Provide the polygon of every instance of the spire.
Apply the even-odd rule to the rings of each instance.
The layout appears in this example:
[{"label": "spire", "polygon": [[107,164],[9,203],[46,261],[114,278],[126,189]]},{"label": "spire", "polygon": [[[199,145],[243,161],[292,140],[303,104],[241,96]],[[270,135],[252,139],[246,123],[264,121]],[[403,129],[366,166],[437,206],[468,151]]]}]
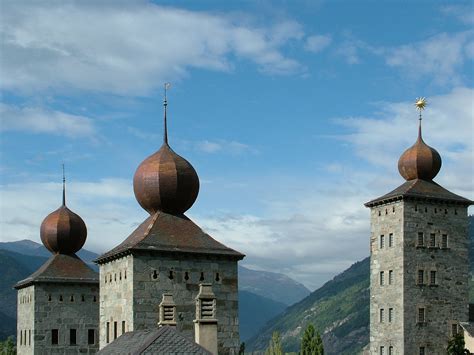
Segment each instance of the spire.
[{"label": "spire", "polygon": [[168,144],[168,140],[167,123],[167,91],[170,87],[172,85],[168,82],[167,81],[164,85],[164,100],[163,104],[164,108],[164,144]]},{"label": "spire", "polygon": [[65,206],[66,204],[65,183],[65,166],[63,162],[62,167],[63,177],[62,181],[63,183],[62,200],[62,205]]},{"label": "spire", "polygon": [[423,97],[419,97],[421,98],[417,98],[415,104],[416,107],[419,112],[419,122],[418,135],[418,139],[422,140],[422,130],[421,126],[422,120],[422,112],[425,108],[427,104],[427,102],[425,98]]}]

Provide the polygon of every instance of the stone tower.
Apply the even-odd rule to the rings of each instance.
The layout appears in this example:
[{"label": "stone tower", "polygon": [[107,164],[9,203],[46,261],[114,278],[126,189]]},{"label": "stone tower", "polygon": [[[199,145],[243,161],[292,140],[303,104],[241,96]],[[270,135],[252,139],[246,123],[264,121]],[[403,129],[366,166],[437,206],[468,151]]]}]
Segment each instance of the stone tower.
[{"label": "stone tower", "polygon": [[53,255],[35,272],[27,278],[17,283],[14,287],[18,290],[17,331],[17,351],[18,355],[27,354],[92,354],[98,351],[99,295],[99,285],[98,274],[86,265],[76,254],[82,247],[86,241],[87,231],[84,221],[76,214],[66,207],[64,180],[63,178],[63,203],[61,207],[47,216],[42,223],[40,233],[43,244]]},{"label": "stone tower", "polygon": [[136,170],[134,178],[134,191],[138,202],[150,215],[134,232],[119,245],[101,256],[96,260],[100,268],[100,349],[125,332],[157,327],[159,320],[159,306],[163,294],[172,294],[176,307],[176,329],[192,341],[194,337],[195,301],[201,283],[210,283],[217,299],[218,319],[218,344],[219,354],[228,354],[237,353],[240,346],[238,316],[238,284],[237,263],[244,255],[220,243],[207,234],[184,214],[193,204],[197,197],[199,189],[199,180],[196,172],[189,162],[174,152],[168,144],[166,111],[167,103],[165,95],[164,109],[164,142],[160,149],[142,162]]},{"label": "stone tower", "polygon": [[407,181],[391,192],[364,205],[371,208],[370,269],[370,354],[413,354],[428,355],[445,354],[448,341],[458,330],[458,323],[468,321],[468,227],[467,208],[472,202],[445,189],[432,180],[441,169],[441,159],[437,151],[423,141],[421,131],[421,111],[424,107],[424,100],[421,100],[419,133],[416,143],[404,152],[398,163],[399,172]]}]

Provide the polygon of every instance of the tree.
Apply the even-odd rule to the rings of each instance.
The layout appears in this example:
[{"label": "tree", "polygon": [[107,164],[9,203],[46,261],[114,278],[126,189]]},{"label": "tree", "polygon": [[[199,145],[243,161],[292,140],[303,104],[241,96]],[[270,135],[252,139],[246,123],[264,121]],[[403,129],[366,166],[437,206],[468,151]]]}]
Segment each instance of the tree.
[{"label": "tree", "polygon": [[280,335],[278,331],[274,331],[272,335],[272,339],[270,340],[269,347],[265,350],[265,355],[283,355],[283,351],[282,348]]},{"label": "tree", "polygon": [[454,335],[448,343],[447,352],[450,355],[468,355],[470,354],[469,350],[465,349],[465,344],[463,332],[458,332],[458,333]]},{"label": "tree", "polygon": [[312,324],[309,324],[306,329],[303,335],[301,345],[301,355],[324,355],[324,348],[322,340],[319,332],[317,332]]},{"label": "tree", "polygon": [[9,336],[6,341],[2,342],[0,342],[0,355],[16,355],[16,349],[15,344],[13,340],[13,337]]},{"label": "tree", "polygon": [[242,342],[240,345],[239,352],[238,354],[240,355],[244,355],[245,353],[245,342]]}]

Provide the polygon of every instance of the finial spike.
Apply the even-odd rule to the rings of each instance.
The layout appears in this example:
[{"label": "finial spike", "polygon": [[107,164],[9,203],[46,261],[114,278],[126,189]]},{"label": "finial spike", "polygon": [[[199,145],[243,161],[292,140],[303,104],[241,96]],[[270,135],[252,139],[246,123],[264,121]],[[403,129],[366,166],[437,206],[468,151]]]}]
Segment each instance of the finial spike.
[{"label": "finial spike", "polygon": [[66,164],[62,163],[62,167],[63,177],[62,181],[63,183],[63,188],[62,201],[62,205],[64,206],[66,205],[66,201],[65,186],[65,180],[66,182],[65,175],[65,165]]},{"label": "finial spike", "polygon": [[168,140],[167,123],[167,91],[171,86],[172,85],[168,82],[167,81],[164,85],[164,103],[163,101],[164,109],[164,143],[167,144],[168,144]]},{"label": "finial spike", "polygon": [[422,137],[422,131],[421,126],[422,116],[422,112],[425,108],[427,104],[425,97],[419,97],[421,98],[417,98],[415,104],[416,107],[419,112],[419,119],[418,138],[421,139]]}]

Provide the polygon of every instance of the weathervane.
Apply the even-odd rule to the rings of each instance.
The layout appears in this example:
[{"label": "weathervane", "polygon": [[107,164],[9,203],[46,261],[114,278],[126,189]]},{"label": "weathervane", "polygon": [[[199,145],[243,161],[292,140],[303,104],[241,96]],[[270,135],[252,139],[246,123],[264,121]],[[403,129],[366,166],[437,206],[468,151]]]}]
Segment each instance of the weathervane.
[{"label": "weathervane", "polygon": [[421,113],[425,108],[427,104],[425,97],[419,97],[421,98],[417,98],[415,104],[416,107],[419,112],[419,119],[421,122],[422,118],[422,114]]},{"label": "weathervane", "polygon": [[163,101],[164,109],[164,143],[167,144],[168,144],[167,124],[167,92],[170,87],[171,87],[171,83],[167,82],[165,83],[164,84],[164,103]]}]

